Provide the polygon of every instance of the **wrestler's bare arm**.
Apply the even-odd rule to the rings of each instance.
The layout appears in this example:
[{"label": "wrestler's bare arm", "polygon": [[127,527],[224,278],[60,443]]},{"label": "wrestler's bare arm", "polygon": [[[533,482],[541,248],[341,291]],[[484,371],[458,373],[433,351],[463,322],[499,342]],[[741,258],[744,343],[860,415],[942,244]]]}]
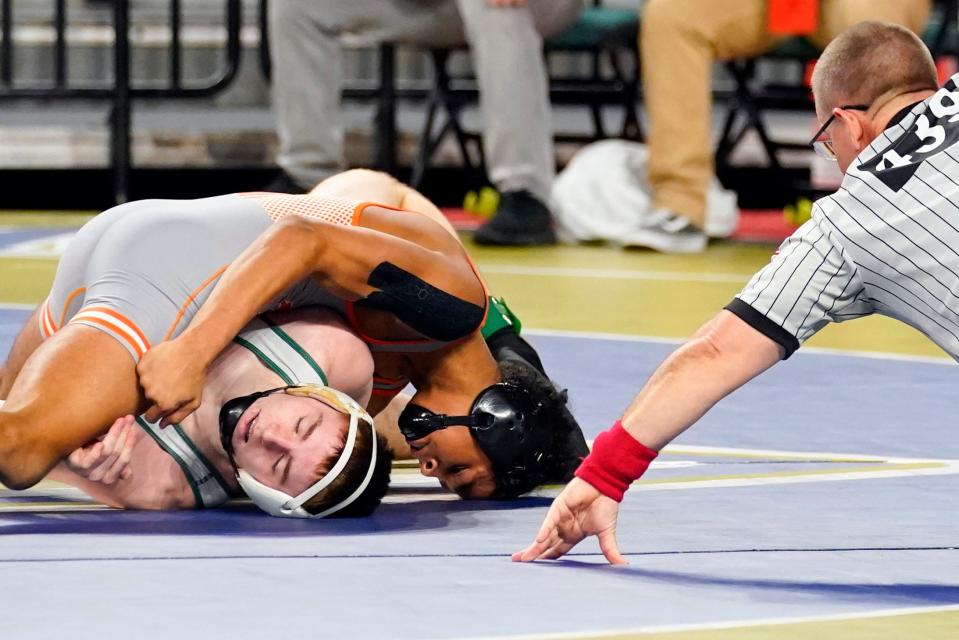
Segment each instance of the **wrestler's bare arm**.
[{"label": "wrestler's bare arm", "polygon": [[76,487],[97,501],[115,508],[137,510],[172,510],[191,509],[195,507],[195,498],[181,471],[179,477],[174,475],[146,478],[135,475],[108,485],[90,480],[72,471],[61,463],[46,478]]},{"label": "wrestler's bare arm", "polygon": [[[138,367],[141,384],[147,396],[158,408],[146,413],[151,420],[165,414],[164,424],[182,419],[196,408],[206,368],[239,330],[256,312],[293,284],[311,275],[327,289],[349,301],[365,298],[378,289],[369,283],[373,270],[387,262],[400,271],[416,277],[445,293],[477,306],[485,306],[485,289],[469,263],[460,244],[442,227],[422,216],[397,216],[394,212],[370,206],[364,212],[364,224],[374,223],[380,228],[344,227],[320,221],[291,216],[276,223],[235,260],[224,273],[210,297],[181,336],[148,352]],[[416,238],[415,242],[399,235]]]},{"label": "wrestler's bare arm", "polygon": [[[386,212],[381,230],[358,227],[345,227],[321,221],[293,216],[285,218],[271,227],[228,268],[208,300],[181,337],[187,342],[202,337],[195,346],[206,351],[202,355],[211,360],[254,313],[295,283],[310,275],[322,285],[347,300],[363,299],[378,289],[369,283],[371,272],[383,263],[389,263],[443,291],[479,305],[484,303],[484,292],[480,283],[467,262],[460,246],[443,228],[420,216],[398,216],[392,212]],[[375,218],[378,207],[368,207],[363,219]],[[398,234],[416,238],[410,240]]]},{"label": "wrestler's bare arm", "polygon": [[[782,359],[784,352],[779,345],[725,309],[697,332],[692,339],[674,352],[659,366],[623,415],[622,425],[631,436],[647,447],[658,451],[692,425],[720,400]],[[517,561],[530,561],[540,558],[551,559],[560,557],[588,535],[598,535],[601,551],[612,564],[626,563],[618,549],[615,536],[619,504],[577,476],[568,484],[553,503],[533,543],[512,557]]]},{"label": "wrestler's bare arm", "polygon": [[659,450],[692,425],[720,400],[782,359],[784,353],[779,345],[747,324],[729,311],[724,310],[703,327],[685,344],[668,357],[653,374],[625,412],[622,421],[627,431],[646,446]]},{"label": "wrestler's bare arm", "polygon": [[[50,472],[46,478],[76,487],[97,501],[112,507],[126,509],[165,510],[190,509],[195,507],[195,498],[189,484],[175,461],[166,453],[132,421],[132,417],[120,418],[103,439],[74,452]],[[116,426],[125,421],[132,423],[128,437],[115,437],[120,433]]]},{"label": "wrestler's bare arm", "polygon": [[441,226],[452,236],[458,239],[457,233],[438,207],[416,190],[386,173],[367,169],[353,169],[330,177],[324,180],[311,191],[311,195],[328,198],[343,198],[370,201],[400,209],[404,211],[419,213],[429,218]]}]

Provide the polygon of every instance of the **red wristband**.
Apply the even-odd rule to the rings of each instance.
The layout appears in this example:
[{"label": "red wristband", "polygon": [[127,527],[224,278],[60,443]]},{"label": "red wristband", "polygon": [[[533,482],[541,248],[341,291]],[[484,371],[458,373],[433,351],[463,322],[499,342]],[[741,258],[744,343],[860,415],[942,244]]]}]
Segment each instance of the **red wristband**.
[{"label": "red wristband", "polygon": [[575,475],[588,483],[605,495],[619,502],[623,500],[623,495],[631,483],[642,476],[659,453],[646,447],[632,436],[623,428],[621,421],[617,421],[612,428],[600,434],[594,441],[591,453],[586,457],[576,471]]}]

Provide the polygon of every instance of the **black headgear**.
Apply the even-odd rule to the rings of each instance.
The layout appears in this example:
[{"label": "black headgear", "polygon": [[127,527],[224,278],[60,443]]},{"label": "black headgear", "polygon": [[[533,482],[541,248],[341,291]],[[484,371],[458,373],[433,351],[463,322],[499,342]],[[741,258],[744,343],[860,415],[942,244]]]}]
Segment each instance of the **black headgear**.
[{"label": "black headgear", "polygon": [[[490,460],[496,477],[497,497],[515,497],[545,483],[568,481],[588,449],[580,428],[565,407],[565,393],[554,392],[553,408],[548,407],[545,399],[537,400],[531,391],[512,382],[500,382],[486,388],[474,399],[468,415],[456,416],[437,414],[422,406],[410,402],[399,417],[400,430],[408,441],[419,439],[435,431],[454,425],[467,426],[478,445]],[[552,384],[537,372],[541,383]]]}]

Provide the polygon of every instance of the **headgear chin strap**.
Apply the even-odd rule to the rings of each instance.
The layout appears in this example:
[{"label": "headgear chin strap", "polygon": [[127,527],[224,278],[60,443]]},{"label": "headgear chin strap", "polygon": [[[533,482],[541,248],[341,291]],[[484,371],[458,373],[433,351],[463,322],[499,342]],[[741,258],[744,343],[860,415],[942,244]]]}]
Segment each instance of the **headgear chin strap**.
[{"label": "headgear chin strap", "polygon": [[[221,409],[220,416],[221,439],[237,470],[237,479],[243,490],[257,506],[271,516],[301,518],[323,518],[344,509],[360,497],[371,481],[376,464],[377,454],[376,434],[373,419],[358,403],[344,393],[326,386],[309,384],[274,389],[231,400]],[[265,485],[237,465],[233,458],[232,435],[241,416],[257,399],[274,392],[282,392],[292,395],[312,398],[348,415],[350,420],[346,441],[341,454],[331,469],[313,485],[297,496],[291,496],[282,491]],[[343,500],[318,513],[311,513],[302,506],[333,483],[343,471],[350,460],[357,438],[360,420],[369,424],[372,438],[372,454],[366,475],[356,490]]]}]

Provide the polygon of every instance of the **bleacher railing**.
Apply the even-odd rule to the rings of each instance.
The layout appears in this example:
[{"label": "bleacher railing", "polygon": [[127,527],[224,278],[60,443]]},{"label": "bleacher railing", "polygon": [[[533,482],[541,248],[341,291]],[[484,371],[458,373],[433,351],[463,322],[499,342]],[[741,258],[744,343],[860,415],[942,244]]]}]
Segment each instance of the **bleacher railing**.
[{"label": "bleacher railing", "polygon": [[184,45],[182,37],[184,18],[181,0],[170,0],[166,24],[169,29],[168,53],[169,57],[168,77],[161,81],[134,83],[131,77],[131,25],[129,0],[111,0],[112,19],[113,77],[99,81],[77,82],[68,80],[69,57],[68,36],[69,25],[66,0],[54,0],[53,31],[52,82],[32,85],[17,81],[14,76],[16,48],[14,0],[0,0],[0,99],[87,99],[108,101],[111,106],[110,127],[110,165],[113,175],[113,193],[116,204],[127,201],[132,163],[131,152],[132,100],[143,98],[199,98],[213,96],[230,85],[238,73],[241,53],[241,0],[225,0],[224,25],[226,32],[223,61],[213,75],[199,82],[184,83],[182,63]]}]

